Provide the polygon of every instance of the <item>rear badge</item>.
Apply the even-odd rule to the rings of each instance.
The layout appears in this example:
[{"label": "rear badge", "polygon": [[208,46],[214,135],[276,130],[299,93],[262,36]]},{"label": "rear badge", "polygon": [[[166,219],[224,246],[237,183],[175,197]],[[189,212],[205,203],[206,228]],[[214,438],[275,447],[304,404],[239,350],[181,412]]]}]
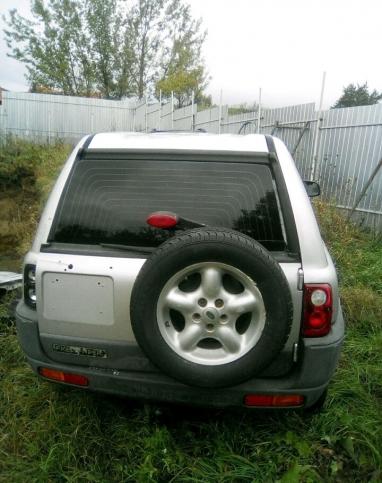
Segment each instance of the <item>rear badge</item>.
[{"label": "rear badge", "polygon": [[52,344],[53,351],[81,356],[93,357],[102,358],[107,358],[108,356],[106,351],[102,349],[94,348],[83,347],[60,344]]}]

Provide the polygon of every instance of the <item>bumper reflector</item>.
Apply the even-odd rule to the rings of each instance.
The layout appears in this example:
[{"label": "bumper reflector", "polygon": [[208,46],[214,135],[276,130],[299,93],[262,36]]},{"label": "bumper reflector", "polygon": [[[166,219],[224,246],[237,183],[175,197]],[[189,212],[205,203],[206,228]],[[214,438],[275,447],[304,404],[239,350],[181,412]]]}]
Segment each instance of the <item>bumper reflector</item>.
[{"label": "bumper reflector", "polygon": [[268,395],[254,394],[250,394],[245,396],[244,400],[244,404],[249,407],[298,407],[304,405],[304,397],[300,395],[291,394],[291,395],[286,394],[278,395]]},{"label": "bumper reflector", "polygon": [[40,367],[39,370],[39,374],[44,377],[48,379],[54,380],[70,384],[81,386],[88,386],[89,382],[88,378],[82,375],[69,373],[65,373],[65,372],[53,369]]}]

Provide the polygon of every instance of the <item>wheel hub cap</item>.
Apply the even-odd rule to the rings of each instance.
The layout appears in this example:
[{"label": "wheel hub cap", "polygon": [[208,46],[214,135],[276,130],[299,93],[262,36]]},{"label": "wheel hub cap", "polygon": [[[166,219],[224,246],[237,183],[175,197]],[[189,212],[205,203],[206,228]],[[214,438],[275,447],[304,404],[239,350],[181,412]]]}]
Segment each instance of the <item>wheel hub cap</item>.
[{"label": "wheel hub cap", "polygon": [[216,309],[211,307],[206,309],[203,314],[203,320],[207,323],[215,323],[219,316],[217,311]]}]

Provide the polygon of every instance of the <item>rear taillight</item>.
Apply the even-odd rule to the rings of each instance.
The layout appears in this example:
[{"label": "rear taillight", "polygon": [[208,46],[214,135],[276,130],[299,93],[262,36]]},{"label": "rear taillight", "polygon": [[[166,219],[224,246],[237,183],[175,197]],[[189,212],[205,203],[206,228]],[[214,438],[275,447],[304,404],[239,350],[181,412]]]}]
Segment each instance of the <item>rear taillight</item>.
[{"label": "rear taillight", "polygon": [[304,403],[304,398],[302,395],[290,394],[270,395],[260,394],[247,394],[244,399],[244,405],[250,407],[301,407]]},{"label": "rear taillight", "polygon": [[330,284],[304,284],[304,300],[303,323],[303,336],[308,337],[321,337],[326,335],[330,332],[332,317],[332,292]]},{"label": "rear taillight", "polygon": [[30,307],[34,309],[36,308],[36,266],[31,264],[26,264],[24,270],[24,300],[26,304]]},{"label": "rear taillight", "polygon": [[39,370],[39,374],[45,378],[65,383],[81,386],[89,386],[89,381],[87,377],[79,374],[68,373],[58,370],[48,368],[40,367]]}]

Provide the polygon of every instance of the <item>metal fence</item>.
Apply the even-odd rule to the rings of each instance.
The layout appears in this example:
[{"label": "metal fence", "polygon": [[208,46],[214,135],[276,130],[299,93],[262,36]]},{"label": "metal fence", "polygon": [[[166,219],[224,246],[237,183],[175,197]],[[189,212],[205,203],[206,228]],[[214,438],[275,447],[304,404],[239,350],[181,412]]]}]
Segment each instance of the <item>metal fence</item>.
[{"label": "metal fence", "polygon": [[25,93],[3,92],[0,108],[0,137],[4,139],[8,134],[42,142],[53,142],[58,139],[70,142],[74,142],[90,132],[125,130],[133,130],[132,123],[134,110],[128,101],[117,101],[98,99],[56,95]]},{"label": "metal fence", "polygon": [[[317,164],[317,177],[321,184],[323,192],[327,198],[334,199],[338,207],[347,210],[352,207],[362,192],[366,184],[370,179],[382,156],[382,105],[374,105],[351,108],[330,110],[323,113],[323,118],[320,122]],[[356,209],[354,216],[358,221],[378,231],[382,231],[382,170],[380,168]]]},{"label": "metal fence", "polygon": [[[382,169],[381,165],[382,151],[382,105],[364,106],[323,111],[318,114],[313,103],[282,108],[261,110],[260,127],[258,112],[252,112],[221,118],[221,133],[237,133],[241,128],[243,133],[258,132],[275,135],[283,140],[293,155],[298,169],[304,179],[314,178],[320,183],[324,198],[339,208],[350,213],[355,206],[352,216],[355,221],[377,232],[382,232]],[[218,132],[215,125],[207,131]]]},{"label": "metal fence", "polygon": [[4,139],[7,133],[40,141],[51,142],[57,139],[73,142],[90,132],[123,130],[142,131],[175,129],[180,130],[194,130],[201,129],[216,133],[247,133],[258,132],[276,135],[284,141],[293,155],[297,166],[303,178],[308,179],[312,176],[320,182],[324,197],[340,208],[349,211],[364,193],[352,216],[360,223],[377,231],[382,232],[382,168],[375,174],[375,170],[382,155],[382,104],[317,112],[314,103],[243,113],[229,116],[228,106],[217,106],[198,112],[196,104],[174,110],[174,103],[142,102],[134,107],[127,101],[117,101],[37,94],[4,92],[0,112],[0,138]]}]

